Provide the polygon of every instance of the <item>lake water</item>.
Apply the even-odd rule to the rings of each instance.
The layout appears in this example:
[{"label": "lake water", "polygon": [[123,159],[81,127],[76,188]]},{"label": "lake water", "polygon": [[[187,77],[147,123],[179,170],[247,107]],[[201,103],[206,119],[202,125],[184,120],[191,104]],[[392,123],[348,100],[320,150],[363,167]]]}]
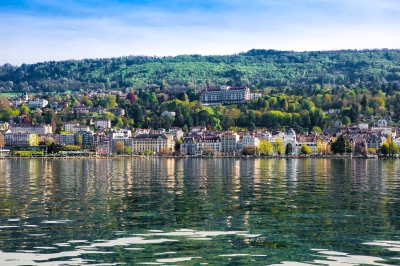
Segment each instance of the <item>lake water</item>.
[{"label": "lake water", "polygon": [[284,265],[291,266],[320,265],[400,265],[400,160],[320,159],[172,159],[109,160],[0,160],[0,265],[141,265]]}]

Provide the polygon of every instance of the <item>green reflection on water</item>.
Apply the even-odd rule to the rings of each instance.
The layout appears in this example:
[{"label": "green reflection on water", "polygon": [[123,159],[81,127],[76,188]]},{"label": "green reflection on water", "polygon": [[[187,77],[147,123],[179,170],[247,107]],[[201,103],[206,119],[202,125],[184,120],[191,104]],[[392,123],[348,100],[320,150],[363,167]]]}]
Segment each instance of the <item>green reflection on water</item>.
[{"label": "green reflection on water", "polygon": [[31,160],[0,161],[0,251],[0,265],[8,258],[18,258],[22,261],[8,261],[12,265],[29,265],[23,261],[30,261],[37,264],[53,261],[66,264],[127,263],[155,262],[165,264],[199,265],[203,263],[222,265],[261,265],[276,264],[286,261],[294,262],[326,264],[326,262],[374,265],[378,259],[385,259],[384,263],[394,265],[399,264],[400,243],[390,241],[399,241],[399,161],[361,160],[281,159],[152,159],[148,160],[69,160],[61,161]]}]

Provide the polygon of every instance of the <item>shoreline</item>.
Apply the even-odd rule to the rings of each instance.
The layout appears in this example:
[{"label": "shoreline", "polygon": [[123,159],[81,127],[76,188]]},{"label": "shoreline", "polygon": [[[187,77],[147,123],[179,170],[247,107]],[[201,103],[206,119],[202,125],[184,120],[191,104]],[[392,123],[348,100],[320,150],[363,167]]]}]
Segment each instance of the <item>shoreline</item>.
[{"label": "shoreline", "polygon": [[0,160],[105,160],[103,159],[110,160],[141,159],[204,159],[222,159],[226,158],[237,159],[365,159],[369,160],[374,159],[380,159],[384,160],[391,159],[400,159],[397,157],[384,156],[378,157],[354,156],[344,155],[327,155],[305,156],[239,156],[197,156],[193,155],[179,156],[155,156],[133,155],[135,156],[125,155],[114,155],[112,156],[8,156],[0,157]]}]

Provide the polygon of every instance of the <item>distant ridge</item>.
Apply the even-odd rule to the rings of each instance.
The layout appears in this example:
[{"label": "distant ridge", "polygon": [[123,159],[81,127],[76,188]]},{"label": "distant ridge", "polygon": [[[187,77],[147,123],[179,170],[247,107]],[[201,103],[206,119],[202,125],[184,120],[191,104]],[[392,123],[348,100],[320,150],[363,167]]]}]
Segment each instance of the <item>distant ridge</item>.
[{"label": "distant ridge", "polygon": [[287,86],[298,87],[316,83],[336,85],[375,84],[400,81],[400,49],[333,50],[329,51],[311,51],[303,52],[257,49],[253,49],[248,51],[230,55],[207,55],[149,56],[126,56],[114,58],[52,61],[14,66],[7,64],[0,66],[0,91],[56,91],[86,89],[111,89],[122,90],[133,87],[190,88],[201,88],[223,84],[232,85],[246,85],[252,88],[260,88],[270,86]]}]

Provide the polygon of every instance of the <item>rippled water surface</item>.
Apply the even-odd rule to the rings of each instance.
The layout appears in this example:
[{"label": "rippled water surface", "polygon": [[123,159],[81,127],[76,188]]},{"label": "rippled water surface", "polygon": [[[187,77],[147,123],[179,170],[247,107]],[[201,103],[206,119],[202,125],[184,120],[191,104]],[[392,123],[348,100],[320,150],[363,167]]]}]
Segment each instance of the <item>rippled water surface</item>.
[{"label": "rippled water surface", "polygon": [[255,159],[143,159],[139,160],[6,160],[0,161],[0,265],[130,265],[143,264],[166,265],[345,265],[400,265],[400,217],[399,160],[393,160]]}]

